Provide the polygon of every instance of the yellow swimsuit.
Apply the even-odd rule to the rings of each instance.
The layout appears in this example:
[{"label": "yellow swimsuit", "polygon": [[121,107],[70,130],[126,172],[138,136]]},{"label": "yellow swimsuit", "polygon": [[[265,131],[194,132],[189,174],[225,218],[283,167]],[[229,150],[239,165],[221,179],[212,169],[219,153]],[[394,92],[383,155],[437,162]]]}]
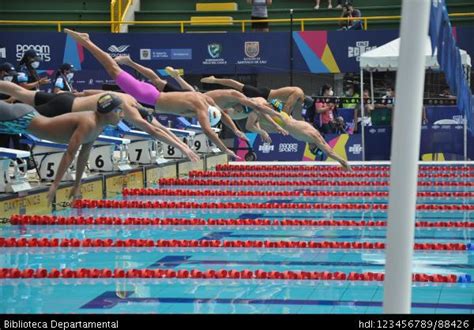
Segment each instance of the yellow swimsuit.
[{"label": "yellow swimsuit", "polygon": [[[284,104],[281,100],[277,99],[272,99],[268,102],[272,105],[275,110],[279,112],[282,116],[286,118],[290,118],[290,117],[287,113],[283,112]],[[279,126],[283,127],[284,123],[282,119],[278,117],[272,117],[272,118]]]}]

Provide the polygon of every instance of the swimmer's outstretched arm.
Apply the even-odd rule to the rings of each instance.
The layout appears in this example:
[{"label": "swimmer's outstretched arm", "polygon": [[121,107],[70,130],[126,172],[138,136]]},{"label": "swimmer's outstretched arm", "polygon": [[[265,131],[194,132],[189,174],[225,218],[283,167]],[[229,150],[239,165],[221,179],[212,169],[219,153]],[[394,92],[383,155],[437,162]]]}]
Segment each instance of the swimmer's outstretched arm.
[{"label": "swimmer's outstretched arm", "polygon": [[328,144],[317,130],[313,128],[310,135],[312,139],[312,143],[314,143],[324,152],[331,158],[334,159],[340,163],[343,167],[345,169],[350,171],[352,169],[351,168],[347,161],[334,151]]},{"label": "swimmer's outstretched arm", "polygon": [[223,110],[221,110],[221,120],[224,125],[231,129],[234,134],[238,137],[249,142],[250,142],[245,134],[241,131],[239,129],[234,122],[230,116]]},{"label": "swimmer's outstretched arm", "polygon": [[[73,161],[75,156],[85,137],[95,128],[90,125],[84,124],[79,124],[75,131],[71,137],[69,142],[68,147],[62,158],[60,162],[56,176],[49,190],[48,195],[48,202],[50,206],[55,196],[56,191],[64,175],[69,167]],[[78,177],[81,178],[82,177],[82,173],[78,173]],[[86,149],[88,148],[86,145]]]},{"label": "swimmer's outstretched arm", "polygon": [[272,141],[268,133],[260,127],[259,120],[259,116],[255,113],[250,113],[247,119],[246,124],[246,129],[249,131],[254,132],[260,135],[262,140],[266,143],[271,143]]},{"label": "swimmer's outstretched arm", "polygon": [[142,130],[154,137],[154,138],[164,142],[177,148],[192,161],[197,161],[201,158],[194,152],[188,146],[169,131],[155,119],[150,123],[141,116],[138,110],[135,106],[130,105],[126,102],[124,102],[123,105],[126,115],[126,119]]},{"label": "swimmer's outstretched arm", "polygon": [[71,190],[69,198],[72,198],[73,201],[81,198],[81,193],[80,189],[82,176],[88,161],[89,155],[93,145],[93,143],[82,144],[77,160],[76,165],[76,174],[75,183],[73,189]]},{"label": "swimmer's outstretched arm", "polygon": [[206,108],[205,107],[203,111],[197,111],[196,116],[197,119],[205,135],[222,151],[229,155],[229,156],[233,157],[237,159],[241,159],[241,158],[237,156],[234,152],[227,148],[225,144],[220,139],[218,136],[212,129],[209,121],[208,112]]},{"label": "swimmer's outstretched arm", "polygon": [[163,91],[164,87],[167,83],[167,81],[162,79],[151,69],[143,66],[135,62],[127,55],[122,55],[114,58],[115,61],[119,64],[128,66],[136,70],[142,75],[151,81],[159,91]]}]

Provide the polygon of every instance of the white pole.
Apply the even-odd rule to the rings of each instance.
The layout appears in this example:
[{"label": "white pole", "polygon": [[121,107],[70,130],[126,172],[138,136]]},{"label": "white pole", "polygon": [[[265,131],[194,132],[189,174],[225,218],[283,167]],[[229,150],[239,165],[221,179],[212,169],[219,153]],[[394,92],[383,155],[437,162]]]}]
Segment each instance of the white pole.
[{"label": "white pole", "polygon": [[370,83],[371,95],[371,99],[374,100],[374,86],[373,75],[373,71],[371,71],[370,74]]},{"label": "white pole", "polygon": [[360,96],[361,116],[361,131],[362,137],[361,135],[362,149],[362,160],[364,161],[366,160],[365,133],[364,121],[365,111],[365,107],[363,95],[364,85],[364,81],[363,74],[364,70],[361,66],[360,73],[360,82],[361,80],[360,87],[361,91],[360,92]]},{"label": "white pole", "polygon": [[391,169],[386,249],[386,259],[384,293],[384,313],[391,314],[408,314],[411,310],[412,260],[413,254],[417,181],[421,126],[425,70],[425,43],[428,33],[430,0],[403,0],[400,34],[401,38],[399,62],[396,87],[397,95],[397,102],[395,106],[391,154]]}]

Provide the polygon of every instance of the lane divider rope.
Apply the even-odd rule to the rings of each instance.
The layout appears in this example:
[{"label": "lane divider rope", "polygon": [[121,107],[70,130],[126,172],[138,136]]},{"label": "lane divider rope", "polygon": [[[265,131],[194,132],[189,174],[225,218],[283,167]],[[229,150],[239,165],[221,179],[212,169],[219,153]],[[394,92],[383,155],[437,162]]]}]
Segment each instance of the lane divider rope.
[{"label": "lane divider rope", "polygon": [[[67,217],[61,216],[37,215],[13,215],[9,218],[11,225],[137,225],[160,226],[268,226],[278,227],[299,226],[354,227],[382,227],[386,226],[386,221],[344,220],[322,220],[300,219],[283,219],[279,220],[271,219],[233,219],[223,218],[219,219],[187,218],[140,218],[130,217],[123,219],[119,217],[97,217],[71,216]],[[452,221],[416,221],[415,226],[421,228],[474,228],[474,222]]]},{"label": "lane divider rope", "polygon": [[[69,238],[19,238],[11,237],[9,238],[0,238],[0,247],[8,248],[43,247],[118,247],[143,247],[202,248],[251,248],[266,249],[271,248],[282,249],[359,249],[378,250],[385,249],[385,243],[381,242],[355,242],[323,241],[318,242],[314,241],[286,241],[234,240],[201,240],[193,239],[189,240],[185,239],[161,239],[157,240],[147,239],[92,239],[88,238],[84,239]],[[474,246],[470,243],[466,244],[460,243],[414,243],[414,250],[436,250],[459,251],[473,250]]]},{"label": "lane divider rope", "polygon": [[[270,203],[256,203],[234,202],[203,202],[203,203],[184,201],[185,202],[163,201],[140,201],[118,200],[86,200],[84,199],[73,202],[72,206],[79,209],[94,208],[129,208],[152,209],[179,209],[183,208],[188,209],[286,209],[307,210],[320,210],[324,209],[345,210],[388,210],[388,204],[362,203],[355,203],[349,204],[345,203],[278,203],[274,202]],[[418,204],[415,209],[419,210],[442,211],[469,211],[474,210],[474,204],[468,205],[454,204],[450,205],[444,204]]]},{"label": "lane divider rope", "polygon": [[[107,269],[87,268],[73,269],[65,268],[60,270],[55,268],[49,270],[42,268],[36,269],[0,268],[0,279],[14,278],[35,279],[48,278],[154,278],[170,279],[174,278],[181,279],[248,279],[271,280],[324,280],[347,281],[384,281],[384,273],[377,273],[369,272],[359,273],[355,272],[345,273],[341,272],[293,271],[244,270],[234,270],[222,269],[218,270],[210,269],[206,270],[190,269],[191,270],[183,269],[176,270],[168,269]],[[413,282],[454,283],[458,282],[465,283],[472,283],[472,278],[469,274],[463,275],[447,274],[449,275],[416,273],[412,275]]]}]

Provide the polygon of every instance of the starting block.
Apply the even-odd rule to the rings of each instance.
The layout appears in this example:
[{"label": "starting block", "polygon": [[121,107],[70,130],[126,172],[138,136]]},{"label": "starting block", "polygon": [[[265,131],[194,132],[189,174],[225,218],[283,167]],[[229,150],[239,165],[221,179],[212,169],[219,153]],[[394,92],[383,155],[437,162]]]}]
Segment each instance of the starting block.
[{"label": "starting block", "polygon": [[[40,180],[54,181],[59,165],[64,153],[67,149],[68,145],[53,142],[51,141],[40,139],[30,134],[22,134],[21,142],[30,146],[30,149],[37,167],[38,173]],[[69,167],[63,177],[62,181],[73,181],[75,178],[75,174]]]},{"label": "starting block", "polygon": [[[130,170],[131,168],[128,156],[128,150],[127,148],[130,143],[129,139],[100,135],[95,141],[89,156],[89,167],[91,170],[105,172],[110,172],[118,170],[123,171]],[[117,147],[119,151],[119,156],[118,160],[114,160],[114,152]]]},{"label": "starting block", "polygon": [[[221,152],[219,148],[213,144],[203,132],[201,126],[192,124],[184,117],[179,117],[178,120],[184,127],[186,131],[194,132],[196,134],[190,147],[198,153],[217,153]],[[212,127],[212,128],[215,133],[220,133],[221,129]]]},{"label": "starting block", "polygon": [[118,125],[119,132],[122,137],[130,140],[130,144],[128,146],[128,150],[129,158],[130,162],[140,164],[157,164],[166,163],[167,161],[164,157],[164,155],[157,150],[159,149],[158,142],[152,136],[145,132],[131,129],[129,126],[122,122],[121,121]]},{"label": "starting block", "polygon": [[[171,128],[167,128],[177,136],[185,143],[191,148],[195,140],[196,136],[195,132],[186,130]],[[172,158],[183,158],[184,156],[180,150],[173,146],[167,144],[161,141],[159,148],[161,147],[161,151],[165,157]]]},{"label": "starting block", "polygon": [[[27,151],[5,148],[0,148],[0,192],[18,192],[27,190],[31,189],[31,185],[29,183],[27,179],[27,163],[25,160],[21,165],[17,164],[16,159],[28,159],[31,153]],[[13,178],[11,178],[9,172],[10,166],[13,166]],[[20,170],[21,167],[23,170],[23,174]]]}]

